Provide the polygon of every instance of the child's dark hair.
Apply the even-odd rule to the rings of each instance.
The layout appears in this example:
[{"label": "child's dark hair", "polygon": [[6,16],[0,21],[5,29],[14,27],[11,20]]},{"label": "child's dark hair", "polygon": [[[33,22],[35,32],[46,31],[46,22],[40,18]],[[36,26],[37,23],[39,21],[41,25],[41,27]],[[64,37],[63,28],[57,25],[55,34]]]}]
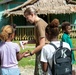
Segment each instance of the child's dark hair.
[{"label": "child's dark hair", "polygon": [[71,25],[70,24],[70,23],[66,21],[65,23],[64,21],[61,25],[62,31],[66,30],[66,27]]},{"label": "child's dark hair", "polygon": [[59,20],[58,19],[54,19],[46,28],[45,30],[48,35],[50,35],[50,37],[53,37],[58,36],[59,32],[59,26],[58,28],[59,24]]},{"label": "child's dark hair", "polygon": [[11,24],[11,25],[13,28],[15,32],[15,36],[16,34],[16,26],[18,25],[15,24]]},{"label": "child's dark hair", "polygon": [[16,28],[16,24],[11,24],[11,25],[15,30]]}]

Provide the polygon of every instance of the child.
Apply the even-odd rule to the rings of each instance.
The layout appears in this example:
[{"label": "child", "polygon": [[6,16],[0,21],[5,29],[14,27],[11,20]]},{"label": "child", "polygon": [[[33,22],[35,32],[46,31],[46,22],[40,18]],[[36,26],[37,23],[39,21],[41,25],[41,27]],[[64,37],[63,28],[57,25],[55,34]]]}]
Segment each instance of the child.
[{"label": "child", "polygon": [[1,71],[0,75],[20,75],[20,72],[18,68],[18,64],[17,59],[19,61],[20,60],[26,55],[27,55],[28,52],[19,53],[20,49],[19,45],[17,43],[13,43],[12,40],[14,39],[15,31],[13,27],[9,25],[7,25],[3,27],[1,33],[0,34],[0,38],[2,41],[0,43],[0,61],[1,65],[0,63],[1,67],[0,71]]},{"label": "child", "polygon": [[[70,34],[72,30],[71,29],[70,23],[68,22],[63,22],[61,26],[63,33],[62,37],[62,41],[67,42],[70,46],[72,49],[73,50],[73,46],[72,41],[69,34]],[[72,50],[72,62],[73,64],[75,60],[74,56],[74,53]]]},{"label": "child", "polygon": [[[41,59],[42,67],[44,72],[47,72],[47,75],[52,75],[51,69],[52,67],[52,62],[53,54],[54,54],[56,50],[55,49],[52,45],[48,44],[44,46],[41,51]],[[46,36],[51,43],[52,43],[57,47],[61,46],[60,45],[60,41],[58,41],[59,29],[58,25],[59,27],[59,20],[58,19],[54,19],[51,23],[51,24],[48,25],[45,30],[46,34]],[[70,51],[71,49],[68,43],[64,42],[63,43],[63,47],[65,47],[69,49]],[[48,65],[48,63],[49,63],[49,64]]]}]

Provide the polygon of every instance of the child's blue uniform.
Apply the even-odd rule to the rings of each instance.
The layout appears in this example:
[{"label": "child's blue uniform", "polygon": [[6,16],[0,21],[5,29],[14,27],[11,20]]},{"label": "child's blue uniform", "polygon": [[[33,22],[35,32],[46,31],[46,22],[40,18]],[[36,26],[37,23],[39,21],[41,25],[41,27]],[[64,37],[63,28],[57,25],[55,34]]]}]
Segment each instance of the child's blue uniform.
[{"label": "child's blue uniform", "polygon": [[[63,42],[67,42],[70,46],[72,49],[73,47],[72,40],[71,39],[69,35],[70,34],[68,34],[64,32],[62,36],[62,40]],[[72,51],[72,63],[74,63],[75,59],[74,55],[74,51]]]}]

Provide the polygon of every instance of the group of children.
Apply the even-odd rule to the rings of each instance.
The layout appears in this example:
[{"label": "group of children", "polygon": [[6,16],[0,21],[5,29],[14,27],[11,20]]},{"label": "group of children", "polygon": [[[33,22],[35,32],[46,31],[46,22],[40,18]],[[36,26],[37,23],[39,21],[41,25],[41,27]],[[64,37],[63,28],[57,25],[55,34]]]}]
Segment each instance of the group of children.
[{"label": "group of children", "polygon": [[[20,48],[18,44],[17,43],[13,43],[12,40],[14,39],[15,35],[15,28],[14,30],[13,26],[9,25],[7,25],[3,27],[0,34],[0,38],[2,41],[0,43],[0,64],[1,66],[0,71],[0,75],[20,75],[20,72],[18,66],[18,61],[22,59],[22,58],[27,56],[29,52],[28,51],[26,52],[20,53]],[[58,19],[54,19],[46,28],[45,30],[46,36],[50,42],[51,40],[52,44],[53,42],[58,48],[59,46],[60,41],[58,41],[59,29],[59,21]],[[44,72],[45,70],[45,73],[48,69],[48,74],[46,75],[52,75],[49,69],[48,68],[48,62],[52,63],[53,62],[49,59],[52,59],[53,54],[55,51],[55,49],[51,46],[49,45],[51,44],[48,44],[44,46],[41,51],[41,58],[40,60],[42,64],[42,68]],[[73,44],[69,34],[71,33],[71,26],[69,22],[63,22],[61,25],[63,33],[62,38],[63,43],[64,41],[63,46],[69,48],[71,50],[72,48],[72,63],[76,62],[75,61],[73,49]]]},{"label": "group of children", "polygon": [[[42,68],[45,73],[46,71],[46,74],[44,75],[73,75],[70,73],[64,74],[66,73],[62,74],[59,74],[60,72],[57,74],[57,73],[56,74],[54,69],[53,68],[55,74],[51,74],[53,73],[52,68],[54,67],[53,62],[53,60],[56,60],[54,59],[53,58],[54,53],[58,51],[56,49],[60,47],[61,46],[61,42],[58,38],[59,32],[59,20],[58,19],[54,19],[46,28],[46,30],[45,28],[46,35],[48,38],[50,42],[51,44],[52,42],[52,45],[50,44],[45,45],[42,49],[41,52],[41,58]],[[67,43],[63,41],[63,43],[62,47],[69,48],[67,49],[71,50],[70,45]],[[66,31],[63,31],[67,33],[68,36],[69,34],[66,30],[66,25],[65,21],[62,26],[64,25],[65,22],[65,28],[64,30]],[[62,69],[64,66],[60,69],[60,71],[64,71]],[[57,66],[56,68],[56,73],[57,72],[58,72]],[[62,66],[60,65],[62,64],[58,65],[58,66]],[[64,39],[66,39],[65,37]],[[56,62],[57,63],[59,61]],[[63,36],[64,38],[64,35]],[[67,37],[67,39],[68,39],[68,38]],[[55,47],[55,48],[54,49],[54,47]],[[61,52],[60,51],[60,53],[61,53]],[[58,55],[59,57],[59,54]],[[64,63],[64,65],[65,65],[65,64]],[[68,70],[69,70],[69,69],[68,68]],[[54,61],[54,62],[55,62],[55,61]],[[56,64],[55,64],[55,65],[56,65]]]}]

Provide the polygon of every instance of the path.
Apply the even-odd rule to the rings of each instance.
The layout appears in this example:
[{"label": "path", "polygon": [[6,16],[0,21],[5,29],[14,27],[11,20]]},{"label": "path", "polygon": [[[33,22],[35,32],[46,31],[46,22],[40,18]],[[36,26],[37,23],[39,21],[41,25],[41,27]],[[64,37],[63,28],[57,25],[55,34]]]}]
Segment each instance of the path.
[{"label": "path", "polygon": [[21,72],[21,75],[34,75],[34,67],[28,67],[22,68],[24,67],[19,67]]},{"label": "path", "polygon": [[[24,67],[19,67],[21,72],[21,75],[34,75],[34,67],[28,67],[22,68]],[[75,70],[76,73],[76,65],[73,65],[73,69]]]}]

